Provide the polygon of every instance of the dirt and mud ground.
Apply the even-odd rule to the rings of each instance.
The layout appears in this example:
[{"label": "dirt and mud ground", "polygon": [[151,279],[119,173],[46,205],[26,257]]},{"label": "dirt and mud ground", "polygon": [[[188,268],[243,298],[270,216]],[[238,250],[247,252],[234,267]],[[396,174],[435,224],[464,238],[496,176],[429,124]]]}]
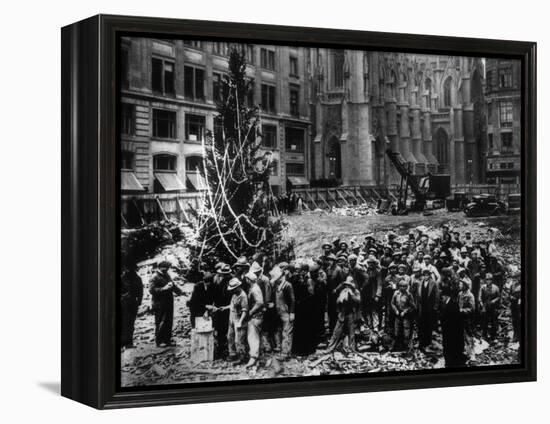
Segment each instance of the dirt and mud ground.
[{"label": "dirt and mud ground", "polygon": [[[433,351],[427,354],[416,350],[411,353],[388,352],[380,340],[365,332],[358,336],[358,353],[336,353],[329,355],[322,355],[323,344],[312,356],[295,358],[282,362],[271,356],[262,357],[259,367],[252,369],[233,365],[221,360],[208,363],[192,364],[190,360],[190,334],[189,313],[186,303],[193,287],[189,284],[184,285],[185,296],[178,297],[175,302],[174,337],[177,347],[157,348],[154,342],[154,319],[150,309],[150,298],[148,294],[148,276],[143,274],[146,293],[136,322],[135,339],[136,348],[121,352],[121,382],[123,387],[229,380],[258,379],[300,376],[315,376],[331,374],[366,373],[443,368],[441,337],[437,334]],[[390,230],[404,237],[412,227],[423,225],[434,231],[445,221],[462,233],[470,229],[473,238],[494,239],[503,264],[511,270],[510,275],[516,275],[520,267],[520,224],[518,216],[510,216],[483,218],[465,218],[462,213],[450,213],[438,210],[431,216],[416,214],[398,217],[385,215],[365,216],[344,216],[322,212],[313,212],[289,217],[289,236],[296,240],[296,253],[298,257],[311,257],[319,255],[322,242],[331,240],[337,235],[346,241],[355,236],[359,241],[368,233],[374,233],[378,236]],[[476,358],[468,364],[474,366],[485,366],[518,363],[518,344],[510,341],[511,325],[509,311],[504,308],[499,318],[501,327],[497,340],[490,345],[484,340],[476,339]]]}]

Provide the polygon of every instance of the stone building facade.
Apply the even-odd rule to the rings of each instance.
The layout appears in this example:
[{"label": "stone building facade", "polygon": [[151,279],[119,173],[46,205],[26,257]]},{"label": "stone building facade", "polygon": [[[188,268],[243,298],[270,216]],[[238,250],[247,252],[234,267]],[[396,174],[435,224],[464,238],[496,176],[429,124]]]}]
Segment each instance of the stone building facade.
[{"label": "stone building facade", "polygon": [[483,181],[485,166],[483,155],[486,149],[483,98],[484,72],[482,60],[476,58],[433,56],[411,54],[370,52],[348,50],[308,49],[311,92],[311,111],[313,125],[311,179],[335,179],[344,185],[386,185],[398,182],[399,177],[384,153],[388,147],[397,152],[410,164],[410,169],[417,174],[429,172],[450,174],[452,184]]},{"label": "stone building facade", "polygon": [[[121,49],[121,139],[122,185],[123,193],[141,192],[154,193],[195,191],[205,188],[198,171],[202,163],[202,143],[207,130],[214,130],[216,112],[215,99],[219,96],[221,79],[228,71],[229,44],[220,42],[153,39],[147,38],[123,38]],[[272,151],[277,164],[270,179],[274,192],[284,191],[288,182],[298,185],[307,185],[309,177],[308,167],[310,126],[304,48],[258,45],[236,45],[246,53],[248,66],[246,72],[248,77],[254,80],[254,90],[247,102],[260,106],[265,148]]]},{"label": "stone building facade", "polygon": [[[509,182],[519,174],[520,99],[519,92],[519,68],[517,63],[478,58],[266,45],[237,45],[247,56],[247,76],[254,80],[254,89],[247,103],[260,106],[264,147],[272,151],[277,163],[270,181],[275,194],[323,180],[342,185],[385,186],[398,183],[400,178],[384,152],[388,147],[400,154],[415,174],[435,173],[451,175],[451,184]],[[214,130],[216,112],[215,101],[219,95],[221,78],[228,72],[229,43],[205,41],[138,38],[123,38],[121,49],[121,134],[122,184],[123,192],[163,193],[197,191],[205,188],[198,171],[202,163],[202,142],[207,130]]]},{"label": "stone building facade", "polygon": [[486,70],[486,83],[485,96],[487,115],[487,182],[494,184],[520,184],[521,147],[521,94],[520,90],[521,78],[521,70],[519,61],[496,59],[487,59]]}]

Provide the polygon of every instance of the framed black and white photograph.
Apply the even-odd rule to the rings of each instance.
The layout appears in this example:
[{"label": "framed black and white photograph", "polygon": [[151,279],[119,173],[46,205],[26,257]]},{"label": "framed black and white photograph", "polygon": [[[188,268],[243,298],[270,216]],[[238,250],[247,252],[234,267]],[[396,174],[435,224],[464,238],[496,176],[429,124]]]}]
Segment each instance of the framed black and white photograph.
[{"label": "framed black and white photograph", "polygon": [[523,42],[101,15],[62,29],[62,179],[63,183],[62,394],[97,408],[103,408],[525,381],[536,379],[536,306],[535,43]]}]

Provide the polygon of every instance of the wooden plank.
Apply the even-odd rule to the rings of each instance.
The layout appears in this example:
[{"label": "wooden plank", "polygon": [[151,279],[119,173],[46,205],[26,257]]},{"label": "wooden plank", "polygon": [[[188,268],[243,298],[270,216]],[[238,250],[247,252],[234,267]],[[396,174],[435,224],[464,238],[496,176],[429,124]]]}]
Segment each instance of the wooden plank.
[{"label": "wooden plank", "polygon": [[156,198],[156,202],[164,218],[164,220],[168,220],[168,218],[161,203],[159,198],[157,196]]},{"label": "wooden plank", "polygon": [[341,206],[337,199],[336,200],[336,196],[332,194],[329,190],[328,188],[327,190],[327,197],[329,194],[331,198],[335,203],[338,207],[342,207]]},{"label": "wooden plank", "polygon": [[352,204],[345,198],[345,197],[342,193],[342,191],[346,191],[342,189],[336,189],[337,196],[338,195],[339,195],[345,203],[348,206]]},{"label": "wooden plank", "polygon": [[319,208],[318,206],[308,190],[308,191],[306,191],[307,196],[309,197],[314,207],[317,209]]}]

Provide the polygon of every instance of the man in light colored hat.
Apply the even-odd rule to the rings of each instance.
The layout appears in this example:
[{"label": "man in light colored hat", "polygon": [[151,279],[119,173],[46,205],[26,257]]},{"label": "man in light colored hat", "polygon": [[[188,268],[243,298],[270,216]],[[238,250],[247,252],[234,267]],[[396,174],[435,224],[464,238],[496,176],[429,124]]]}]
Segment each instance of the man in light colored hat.
[{"label": "man in light colored hat", "polygon": [[246,257],[244,256],[240,256],[234,264],[232,268],[233,268],[233,276],[240,279],[241,281],[243,280],[243,276],[247,273],[250,267]]},{"label": "man in light colored hat", "polygon": [[249,349],[249,362],[247,363],[247,367],[251,367],[257,364],[260,352],[261,334],[264,311],[264,301],[261,289],[257,283],[258,279],[257,275],[253,271],[252,273],[252,266],[251,269],[244,277],[248,284],[248,315],[247,338]]},{"label": "man in light colored hat", "polygon": [[229,308],[229,325],[227,337],[229,353],[228,360],[238,363],[245,363],[246,347],[245,341],[246,339],[246,321],[248,310],[248,299],[246,294],[242,288],[242,283],[239,279],[234,277],[229,281],[228,290],[232,295],[230,304],[224,308]]},{"label": "man in light colored hat", "polygon": [[227,354],[227,336],[229,325],[229,309],[223,309],[230,303],[232,295],[228,290],[228,284],[232,277],[231,274],[231,268],[228,264],[222,263],[218,268],[213,280],[215,292],[214,297],[214,301],[213,326],[215,330],[216,338],[216,358],[224,358]]},{"label": "man in light colored hat", "polygon": [[288,358],[291,354],[293,333],[295,302],[294,291],[292,286],[285,278],[282,271],[279,267],[276,267],[270,272],[271,280],[275,287],[275,304],[279,319],[279,325],[276,334],[277,350],[280,350],[282,359]]}]

